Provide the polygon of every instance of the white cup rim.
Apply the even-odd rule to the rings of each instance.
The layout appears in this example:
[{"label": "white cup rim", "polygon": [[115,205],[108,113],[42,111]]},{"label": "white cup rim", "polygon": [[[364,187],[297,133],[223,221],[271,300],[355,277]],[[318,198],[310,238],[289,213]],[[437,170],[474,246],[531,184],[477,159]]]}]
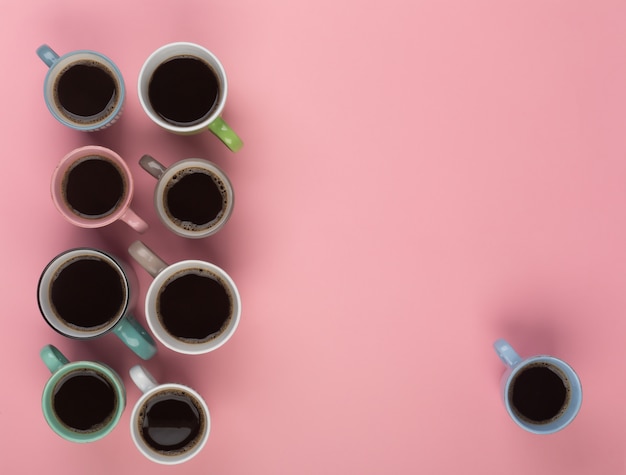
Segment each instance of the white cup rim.
[{"label": "white cup rim", "polygon": [[[153,334],[163,345],[176,352],[191,355],[203,354],[216,350],[227,342],[235,332],[239,324],[241,312],[241,298],[235,283],[226,271],[214,264],[200,260],[183,260],[167,266],[151,282],[145,297],[145,314],[148,325]],[[160,289],[170,277],[183,270],[201,268],[215,274],[227,284],[233,299],[233,306],[231,319],[228,327],[217,337],[202,343],[189,343],[176,338],[168,333],[160,323],[157,314],[157,297]]]},{"label": "white cup rim", "polygon": [[[163,128],[177,134],[186,134],[195,133],[207,129],[210,124],[221,115],[224,108],[228,92],[228,83],[224,67],[216,56],[206,48],[195,43],[187,42],[174,42],[163,45],[151,53],[145,61],[139,72],[137,89],[140,103],[143,109],[150,119]],[[161,64],[168,59],[182,55],[194,55],[209,63],[218,79],[220,87],[219,102],[215,105],[211,114],[200,123],[187,126],[178,126],[165,121],[153,109],[148,97],[148,85],[153,72]]]}]

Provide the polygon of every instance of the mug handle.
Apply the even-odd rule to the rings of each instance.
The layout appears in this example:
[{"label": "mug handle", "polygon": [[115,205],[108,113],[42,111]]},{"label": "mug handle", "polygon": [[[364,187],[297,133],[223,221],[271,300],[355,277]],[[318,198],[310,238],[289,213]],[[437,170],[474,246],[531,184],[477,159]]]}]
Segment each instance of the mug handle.
[{"label": "mug handle", "polygon": [[145,393],[149,391],[158,386],[158,383],[148,371],[140,365],[136,365],[131,368],[129,372],[132,380],[142,393]]},{"label": "mug handle", "polygon": [[36,52],[40,59],[49,67],[51,67],[59,59],[59,55],[55,52],[47,45],[43,44],[36,51]]},{"label": "mug handle", "polygon": [[121,217],[119,218],[137,232],[141,234],[145,232],[148,229],[149,225],[131,209],[129,207]]},{"label": "mug handle", "polygon": [[136,354],[142,359],[147,360],[153,357],[157,351],[156,345],[153,339],[149,334],[132,315],[128,314],[113,328],[113,333]]},{"label": "mug handle", "polygon": [[169,265],[162,260],[150,249],[141,241],[135,241],[129,246],[128,251],[131,256],[153,277],[155,277]]},{"label": "mug handle", "polygon": [[511,368],[517,365],[522,362],[522,358],[519,355],[507,341],[503,339],[498,339],[493,345],[495,350],[499,357],[505,365]]},{"label": "mug handle", "polygon": [[51,373],[54,373],[60,369],[65,365],[69,363],[69,361],[55,346],[51,345],[46,345],[41,349],[40,353],[40,357]]},{"label": "mug handle", "polygon": [[218,117],[208,125],[209,130],[221,140],[231,151],[236,152],[243,147],[243,142],[237,134],[226,123],[221,117]]},{"label": "mug handle", "polygon": [[151,175],[155,178],[159,179],[167,169],[163,165],[151,156],[146,154],[141,157],[139,161],[140,166]]}]

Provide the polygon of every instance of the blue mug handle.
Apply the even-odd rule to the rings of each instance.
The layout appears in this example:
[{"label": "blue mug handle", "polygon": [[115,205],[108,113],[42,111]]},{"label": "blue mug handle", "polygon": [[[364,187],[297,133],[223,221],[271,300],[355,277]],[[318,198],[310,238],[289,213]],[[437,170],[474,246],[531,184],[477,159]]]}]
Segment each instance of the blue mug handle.
[{"label": "blue mug handle", "polygon": [[121,339],[123,343],[127,345],[130,349],[142,359],[147,360],[151,358],[155,355],[157,350],[156,345],[153,339],[143,326],[142,327],[132,315],[128,314],[122,318],[114,328],[113,333]]},{"label": "blue mug handle", "polygon": [[511,368],[517,365],[522,362],[522,358],[519,355],[507,341],[503,339],[497,339],[493,345],[495,350],[499,357],[502,361],[507,367]]},{"label": "blue mug handle", "polygon": [[52,67],[53,64],[59,59],[59,55],[55,52],[47,45],[43,44],[35,51],[39,57],[48,67]]}]

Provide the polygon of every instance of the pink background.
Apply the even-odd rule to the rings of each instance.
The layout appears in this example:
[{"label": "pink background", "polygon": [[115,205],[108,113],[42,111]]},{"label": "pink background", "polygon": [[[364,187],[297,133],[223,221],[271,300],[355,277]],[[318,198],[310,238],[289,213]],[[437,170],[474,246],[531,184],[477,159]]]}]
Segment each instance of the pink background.
[{"label": "pink background", "polygon": [[[0,15],[2,53],[0,136],[3,168],[0,286],[3,304],[0,337],[0,471],[7,474],[60,473],[68,474],[157,473],[198,474],[624,474],[626,439],[626,291],[626,3],[622,1],[524,0],[389,0],[375,5],[353,0],[106,1],[46,0],[3,0]],[[159,380],[188,383],[206,397],[214,423],[208,444],[198,457],[175,469],[153,465],[134,448],[128,429],[130,412],[140,393],[128,378],[128,369],[140,361],[112,335],[88,343],[70,341],[51,331],[39,314],[34,294],[39,274],[53,255],[75,246],[92,245],[127,257],[126,248],[139,236],[120,222],[101,230],[81,230],[64,222],[49,198],[49,177],[61,156],[86,143],[111,147],[126,159],[137,180],[134,207],[152,226],[142,239],[167,261],[201,257],[225,268],[238,284],[244,301],[241,325],[232,340],[216,352],[199,357],[182,357],[164,348],[145,365]],[[210,133],[189,137],[172,136],[152,123],[140,108],[135,85],[142,62],[157,46],[180,40],[201,43],[221,58],[231,82],[224,117],[246,142],[240,153],[232,154]],[[37,353],[46,342],[55,344],[71,359],[97,359],[112,365],[127,382],[128,404],[120,425],[106,439],[85,446],[66,442],[49,430],[41,414],[40,396],[48,374]],[[41,93],[46,68],[34,52],[44,42],[60,53],[83,48],[98,50],[115,60],[125,76],[128,94],[124,115],[110,130],[89,135],[63,128],[46,110]],[[585,395],[580,415],[565,431],[547,437],[524,433],[508,417],[499,396],[499,380],[504,368],[490,346],[497,337],[507,338],[523,356],[546,352],[567,360],[581,376]],[[187,157],[208,158],[222,167],[233,181],[237,198],[233,218],[219,234],[201,241],[189,241],[165,231],[151,206],[154,181],[137,164],[145,152],[168,164]],[[151,279],[135,265],[140,281],[140,302]],[[144,322],[142,305],[135,312]]]}]

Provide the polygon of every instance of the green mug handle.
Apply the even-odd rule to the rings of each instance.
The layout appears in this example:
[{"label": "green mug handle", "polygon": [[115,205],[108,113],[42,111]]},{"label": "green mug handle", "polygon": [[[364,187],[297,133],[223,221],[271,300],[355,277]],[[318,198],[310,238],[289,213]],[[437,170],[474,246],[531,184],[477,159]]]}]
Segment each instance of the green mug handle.
[{"label": "green mug handle", "polygon": [[243,146],[243,142],[235,132],[226,123],[221,117],[217,117],[214,121],[209,124],[209,130],[221,140],[231,151],[235,152],[239,150]]},{"label": "green mug handle", "polygon": [[55,346],[51,345],[47,345],[42,348],[40,352],[40,356],[45,365],[47,366],[51,373],[54,373],[60,369],[64,366],[70,362]]},{"label": "green mug handle", "polygon": [[114,327],[113,331],[130,349],[142,359],[147,360],[154,356],[157,350],[156,345],[153,339],[143,326],[142,327],[132,315],[128,314]]}]

